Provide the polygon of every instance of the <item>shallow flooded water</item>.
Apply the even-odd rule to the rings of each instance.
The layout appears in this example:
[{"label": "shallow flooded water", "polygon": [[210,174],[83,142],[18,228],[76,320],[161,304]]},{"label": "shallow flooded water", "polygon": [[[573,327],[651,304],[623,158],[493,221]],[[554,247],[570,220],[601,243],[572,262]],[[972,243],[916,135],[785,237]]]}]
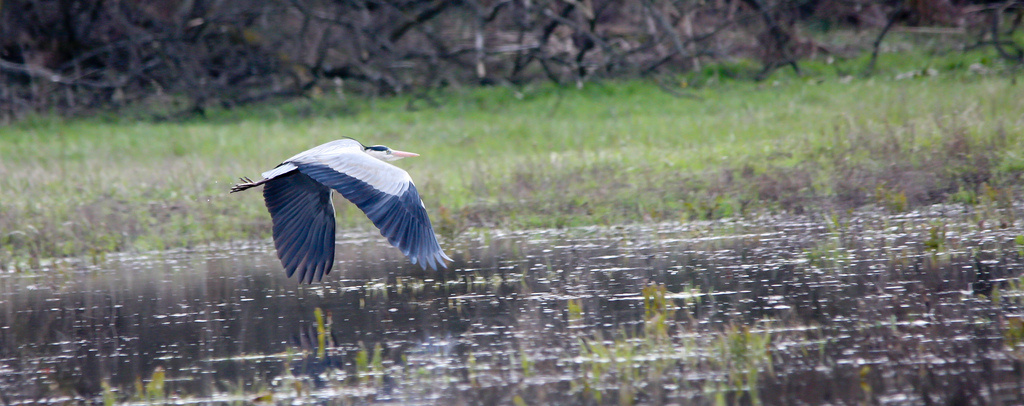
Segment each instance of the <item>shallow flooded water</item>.
[{"label": "shallow flooded water", "polygon": [[84,402],[208,403],[575,404],[1015,404],[1024,397],[1024,237],[1010,210],[982,220],[982,214],[942,207],[898,216],[862,213],[844,218],[773,217],[760,219],[515,232],[481,231],[442,243],[456,262],[444,275],[424,272],[372,233],[340,235],[336,267],[323,282],[309,286],[285,278],[269,241],[131,256],[115,256],[96,266],[64,264],[34,275],[0,275],[0,399],[4,404]]}]

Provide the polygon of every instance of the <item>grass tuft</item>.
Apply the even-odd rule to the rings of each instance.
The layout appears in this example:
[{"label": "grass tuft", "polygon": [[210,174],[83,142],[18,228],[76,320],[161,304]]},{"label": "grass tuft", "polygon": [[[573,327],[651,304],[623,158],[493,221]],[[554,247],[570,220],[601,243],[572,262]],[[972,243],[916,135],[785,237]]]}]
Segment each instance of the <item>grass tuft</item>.
[{"label": "grass tuft", "polygon": [[[699,98],[675,98],[648,81],[590,83],[580,89],[540,85],[517,88],[457,89],[429,95],[438,103],[410,109],[410,98],[361,100],[324,98],[212,113],[206,119],[171,123],[112,117],[72,120],[40,116],[0,130],[0,270],[48,268],[53,258],[76,257],[101,261],[106,252],[158,250],[224,241],[268,238],[272,226],[258,192],[227,195],[228,188],[241,176],[256,176],[294,153],[343,136],[421,153],[422,157],[398,162],[413,176],[441,237],[451,239],[473,227],[529,228],[731,217],[777,212],[839,212],[865,205],[877,205],[897,213],[928,204],[950,202],[971,205],[1004,205],[1018,195],[1024,170],[1024,107],[1016,77],[974,74],[962,67],[981,64],[998,73],[997,60],[977,52],[901,59],[885,53],[879,65],[891,67],[864,79],[847,74],[861,59],[839,60],[819,66],[807,63],[809,75],[799,78],[781,71],[765,82],[744,81],[744,63],[708,67],[675,80]],[[345,202],[337,202],[340,228],[371,228],[362,213]],[[904,79],[897,74],[911,68],[935,73]]]}]

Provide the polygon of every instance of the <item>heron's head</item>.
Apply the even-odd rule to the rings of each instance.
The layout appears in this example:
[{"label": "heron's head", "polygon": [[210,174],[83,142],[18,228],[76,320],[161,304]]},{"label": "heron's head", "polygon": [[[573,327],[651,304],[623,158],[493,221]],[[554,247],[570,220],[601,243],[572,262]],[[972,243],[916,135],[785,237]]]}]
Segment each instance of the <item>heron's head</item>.
[{"label": "heron's head", "polygon": [[383,161],[392,161],[408,157],[415,157],[420,155],[415,153],[395,150],[382,145],[376,145],[372,146],[364,147],[364,151],[368,154]]}]

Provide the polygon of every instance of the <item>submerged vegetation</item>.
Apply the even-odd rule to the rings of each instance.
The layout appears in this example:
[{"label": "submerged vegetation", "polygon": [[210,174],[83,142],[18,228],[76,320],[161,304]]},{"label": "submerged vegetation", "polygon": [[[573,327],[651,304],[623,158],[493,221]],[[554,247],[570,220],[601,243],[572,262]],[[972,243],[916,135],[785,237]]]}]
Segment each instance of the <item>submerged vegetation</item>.
[{"label": "submerged vegetation", "polygon": [[[159,123],[118,117],[72,120],[43,116],[0,129],[0,269],[23,270],[55,267],[52,258],[83,257],[96,262],[112,251],[146,251],[224,241],[266,238],[271,226],[258,194],[228,196],[226,192],[237,177],[258,175],[298,151],[344,136],[421,153],[422,157],[399,163],[414,176],[439,233],[449,239],[475,227],[530,228],[688,219],[710,219],[771,213],[837,213],[870,204],[898,213],[929,204],[950,202],[986,208],[1006,207],[1018,196],[1024,161],[1024,105],[1017,74],[984,51],[951,54],[882,54],[875,76],[857,77],[847,74],[866,63],[864,58],[807,61],[801,77],[781,71],[761,83],[743,79],[757,70],[743,65],[718,65],[676,78],[673,86],[692,97],[677,97],[649,81],[591,83],[579,90],[538,85],[519,88],[454,89],[441,93],[375,100],[334,97],[208,114],[207,119]],[[340,227],[367,227],[357,209],[345,203],[337,203]]]},{"label": "submerged vegetation", "polygon": [[300,285],[284,276],[268,244],[169,251],[147,255],[117,255],[105,265],[72,272],[64,278],[0,274],[0,325],[11,326],[0,331],[0,398],[9,403],[127,402],[153,404],[239,404],[250,403],[347,405],[378,402],[398,404],[581,404],[585,405],[680,404],[710,405],[843,404],[1011,404],[1021,396],[1024,365],[1024,266],[1020,228],[1001,228],[989,219],[1006,218],[1004,210],[966,212],[952,204],[897,214],[860,210],[849,220],[833,221],[789,215],[756,218],[519,231],[473,230],[451,241],[456,262],[443,278],[407,263],[384,242],[365,240],[369,232],[342,238],[337,271],[319,285]]}]

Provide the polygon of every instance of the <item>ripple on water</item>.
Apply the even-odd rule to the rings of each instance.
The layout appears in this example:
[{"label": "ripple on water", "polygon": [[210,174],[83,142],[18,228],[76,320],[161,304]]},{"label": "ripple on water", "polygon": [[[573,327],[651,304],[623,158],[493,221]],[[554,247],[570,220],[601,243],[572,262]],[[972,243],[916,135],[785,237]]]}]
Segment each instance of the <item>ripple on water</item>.
[{"label": "ripple on water", "polygon": [[[0,274],[0,386],[5,402],[99,400],[105,392],[122,400],[142,400],[135,385],[152,382],[157,367],[164,368],[166,393],[178,403],[249,402],[270,392],[275,400],[301,404],[376,400],[402,404],[471,403],[513,403],[513,397],[558,403],[629,398],[647,404],[709,402],[716,396],[775,404],[836,402],[843,403],[943,403],[964,392],[993,404],[1019,395],[1024,344],[1010,341],[1014,320],[1024,317],[1019,229],[979,228],[974,219],[949,217],[950,210],[934,209],[890,216],[870,212],[837,221],[792,217],[519,231],[487,230],[444,243],[456,261],[443,276],[425,271],[407,261],[373,233],[341,233],[336,268],[320,285],[301,285],[285,277],[269,242],[248,242],[139,254],[113,254],[104,264],[31,274]],[[998,294],[976,295],[974,285],[981,277],[981,266]],[[941,224],[944,241],[925,243]]]}]

